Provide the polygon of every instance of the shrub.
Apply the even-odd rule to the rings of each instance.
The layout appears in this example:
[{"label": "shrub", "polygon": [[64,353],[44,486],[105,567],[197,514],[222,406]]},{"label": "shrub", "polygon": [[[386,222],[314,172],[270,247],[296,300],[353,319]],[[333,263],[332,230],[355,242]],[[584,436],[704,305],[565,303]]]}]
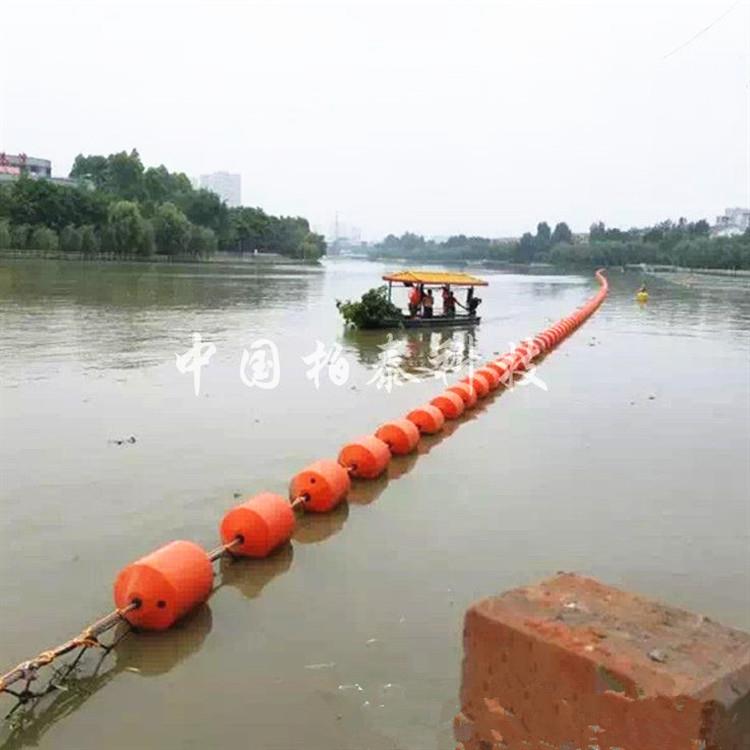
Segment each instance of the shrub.
[{"label": "shrub", "polygon": [[29,242],[30,228],[27,224],[11,225],[11,249],[24,250],[29,248]]},{"label": "shrub", "polygon": [[100,248],[99,238],[94,227],[91,225],[85,225],[80,229],[81,235],[80,250],[86,255],[92,255],[98,252]]},{"label": "shrub", "polygon": [[68,252],[72,253],[81,251],[82,236],[80,230],[72,225],[65,226],[60,234],[59,242],[60,248],[63,252]]},{"label": "shrub", "polygon": [[28,247],[47,252],[53,252],[57,250],[59,245],[58,235],[55,231],[47,227],[41,226],[34,229],[29,240]]},{"label": "shrub", "polygon": [[198,256],[207,256],[212,254],[216,251],[217,245],[217,239],[215,233],[210,229],[191,224],[191,231],[188,249],[191,255]]},{"label": "shrub", "polygon": [[370,290],[363,294],[360,301],[337,301],[336,305],[347,324],[361,329],[378,328],[394,321],[400,321],[402,316],[400,309],[388,300],[388,291],[386,286],[381,286]]},{"label": "shrub", "polygon": [[159,252],[171,255],[179,255],[187,252],[191,241],[191,224],[181,210],[171,203],[164,203],[157,208],[153,221],[156,244]]},{"label": "shrub", "polygon": [[11,233],[9,223],[6,221],[0,221],[0,249],[9,249],[11,246]]}]

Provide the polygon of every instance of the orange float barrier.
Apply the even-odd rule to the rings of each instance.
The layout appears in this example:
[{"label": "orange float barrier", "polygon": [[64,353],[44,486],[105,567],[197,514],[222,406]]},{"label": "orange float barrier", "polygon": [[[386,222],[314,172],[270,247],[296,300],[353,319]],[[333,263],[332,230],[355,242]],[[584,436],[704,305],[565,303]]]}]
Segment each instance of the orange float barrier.
[{"label": "orange float barrier", "polygon": [[242,556],[257,558],[265,557],[291,538],[295,527],[295,518],[293,509],[284,497],[268,492],[263,492],[234,507],[226,513],[220,525],[220,536],[224,545],[229,545],[236,540],[240,540],[232,546],[232,553]]},{"label": "orange float barrier", "polygon": [[498,360],[487,365],[498,373],[500,382],[503,386],[507,386],[512,376],[512,369],[510,363],[505,360],[502,361]]},{"label": "orange float barrier", "polygon": [[391,453],[395,455],[403,455],[412,452],[416,447],[420,438],[420,432],[417,426],[413,422],[406,418],[401,418],[385,423],[378,428],[375,434],[377,438],[383,441],[388,447]]},{"label": "orange float barrier", "polygon": [[442,411],[436,406],[432,404],[425,405],[413,410],[406,415],[406,419],[412,422],[419,430],[422,434],[433,434],[440,431],[444,427],[445,417]]},{"label": "orange float barrier", "polygon": [[540,356],[542,354],[548,349],[548,345],[545,339],[542,334],[538,334],[534,339],[534,343],[536,347],[538,352],[536,356]]},{"label": "orange float barrier", "polygon": [[516,368],[520,371],[525,371],[532,358],[532,354],[529,347],[521,345],[514,350],[514,354],[517,359],[517,364]]},{"label": "orange float barrier", "polygon": [[460,382],[468,385],[473,388],[478,398],[483,398],[488,395],[490,388],[490,384],[487,378],[480,373],[476,372],[472,376],[468,376],[462,379]]},{"label": "orange float barrier", "polygon": [[475,375],[480,375],[487,381],[490,391],[494,391],[500,385],[500,376],[496,370],[487,365],[476,370]]},{"label": "orange float barrier", "polygon": [[200,546],[189,541],[173,541],[129,565],[118,574],[114,587],[114,598],[117,608],[122,610],[135,603],[138,607],[123,615],[131,625],[148,630],[165,630],[189,611],[207,599],[213,585],[213,567],[207,553]]},{"label": "orange float barrier", "polygon": [[436,397],[432,399],[430,403],[438,408],[443,414],[446,419],[454,419],[458,417],[464,412],[465,408],[463,399],[457,394],[451,390],[447,390]]},{"label": "orange float barrier", "polygon": [[500,363],[498,359],[494,361],[491,361],[486,364],[485,367],[494,371],[497,375],[500,380],[503,377],[507,371],[507,367],[505,363]]},{"label": "orange float barrier", "polygon": [[456,393],[463,401],[465,408],[468,409],[472,408],[477,402],[477,391],[470,385],[464,382],[460,382],[448,387],[447,391]]},{"label": "orange float barrier", "polygon": [[350,489],[351,483],[349,473],[346,468],[336,461],[326,459],[317,461],[306,467],[293,477],[290,483],[289,495],[291,500],[302,499],[305,510],[316,512],[328,512],[337,507],[346,497]]},{"label": "orange float barrier", "polygon": [[353,477],[370,479],[378,477],[385,469],[391,459],[391,454],[387,444],[375,436],[365,435],[344,446],[338,456],[338,462],[349,471]]}]

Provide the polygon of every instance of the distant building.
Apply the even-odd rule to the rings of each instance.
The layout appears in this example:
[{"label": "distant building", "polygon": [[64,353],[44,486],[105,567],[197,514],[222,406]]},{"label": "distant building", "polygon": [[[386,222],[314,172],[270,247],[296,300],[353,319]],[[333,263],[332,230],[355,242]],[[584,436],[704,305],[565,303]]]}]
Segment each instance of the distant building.
[{"label": "distant building", "polygon": [[736,207],[726,209],[724,214],[717,217],[715,226],[713,227],[712,232],[715,236],[729,236],[741,234],[750,229],[750,209]]},{"label": "distant building", "polygon": [[200,186],[215,193],[231,207],[241,206],[241,175],[222,171],[200,176]]},{"label": "distant building", "polygon": [[23,153],[17,155],[0,152],[0,182],[9,182],[17,179],[22,175],[35,179],[49,180],[55,183],[63,185],[79,185],[77,181],[69,178],[52,176],[52,165],[50,160],[27,156]]},{"label": "distant building", "polygon": [[7,154],[3,152],[0,155],[0,175],[13,177],[17,177],[22,174],[26,174],[32,177],[45,178],[51,178],[52,166],[50,160],[42,159],[33,157],[29,157],[25,154]]}]

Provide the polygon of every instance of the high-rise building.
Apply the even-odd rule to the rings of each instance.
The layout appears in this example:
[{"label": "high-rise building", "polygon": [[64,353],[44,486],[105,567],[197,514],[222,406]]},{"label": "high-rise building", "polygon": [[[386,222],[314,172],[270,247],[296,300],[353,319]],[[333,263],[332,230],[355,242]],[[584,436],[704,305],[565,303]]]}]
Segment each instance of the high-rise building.
[{"label": "high-rise building", "polygon": [[200,186],[215,193],[226,202],[229,207],[241,206],[241,175],[237,174],[220,171],[205,175],[201,175],[200,180]]},{"label": "high-rise building", "polygon": [[715,227],[717,229],[735,229],[737,233],[742,233],[750,228],[750,209],[737,207],[738,208],[727,208],[723,216],[718,216]]}]

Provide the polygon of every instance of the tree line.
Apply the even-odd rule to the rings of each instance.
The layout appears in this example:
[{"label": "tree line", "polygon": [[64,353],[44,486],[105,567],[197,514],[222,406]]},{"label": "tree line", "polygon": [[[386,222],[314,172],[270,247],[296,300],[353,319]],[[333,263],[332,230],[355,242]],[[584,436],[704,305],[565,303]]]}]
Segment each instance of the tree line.
[{"label": "tree line", "polygon": [[370,257],[384,259],[403,258],[426,261],[482,261],[501,264],[550,264],[561,267],[603,265],[622,265],[644,263],[654,265],[671,265],[695,268],[750,269],[750,229],[741,235],[732,237],[713,237],[707,220],[690,222],[682,218],[675,222],[668,220],[651,227],[625,230],[609,228],[602,222],[592,223],[588,235],[576,237],[564,221],[551,228],[547,222],[539,222],[535,233],[526,232],[517,240],[496,240],[480,237],[453,236],[442,242],[426,239],[422,236],[408,232],[398,237],[391,234],[371,249]]},{"label": "tree line", "polygon": [[270,252],[301,259],[316,259],[325,253],[326,245],[322,236],[311,231],[308,221],[301,217],[268,216],[261,208],[229,207],[212,191],[194,188],[186,174],[168,171],[164,165],[145,168],[136,150],[108,155],[77,156],[70,173],[75,185],[63,185],[26,176],[0,186],[0,249],[55,251],[88,255],[108,254],[118,257],[148,257],[158,254],[174,257],[207,257],[218,249],[237,252],[255,251]]}]

